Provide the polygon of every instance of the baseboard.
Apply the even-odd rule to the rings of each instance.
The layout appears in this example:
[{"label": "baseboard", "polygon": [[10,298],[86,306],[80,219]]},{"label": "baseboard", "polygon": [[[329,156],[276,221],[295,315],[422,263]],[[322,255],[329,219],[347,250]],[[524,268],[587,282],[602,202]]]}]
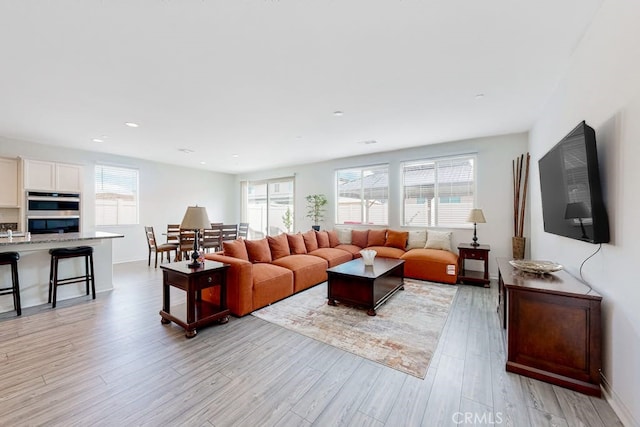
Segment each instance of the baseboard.
[{"label": "baseboard", "polygon": [[634,419],[633,415],[626,406],[612,389],[609,383],[604,375],[601,375],[602,382],[601,386],[603,398],[607,401],[623,424],[624,426],[631,427],[640,427],[640,422]]}]

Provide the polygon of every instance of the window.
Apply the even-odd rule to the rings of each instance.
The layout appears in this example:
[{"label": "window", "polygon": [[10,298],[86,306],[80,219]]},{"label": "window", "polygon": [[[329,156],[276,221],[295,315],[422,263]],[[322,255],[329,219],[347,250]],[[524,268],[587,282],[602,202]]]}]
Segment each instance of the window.
[{"label": "window", "polygon": [[125,225],[138,224],[138,171],[133,169],[101,165],[96,165],[95,170],[96,214],[96,225]]},{"label": "window", "polygon": [[337,192],[337,201],[336,224],[357,224],[388,225],[388,220],[389,178],[388,165],[378,165],[369,167],[338,170],[336,174]]},{"label": "window", "polygon": [[243,183],[243,221],[249,223],[250,233],[250,238],[256,239],[271,235],[277,235],[284,232],[292,232],[294,228],[294,177],[260,181],[249,181]]},{"label": "window", "polygon": [[475,156],[463,156],[465,157],[445,158],[407,162],[402,165],[403,189],[403,226],[442,226],[446,227],[465,226],[469,211],[474,207],[475,195]]}]

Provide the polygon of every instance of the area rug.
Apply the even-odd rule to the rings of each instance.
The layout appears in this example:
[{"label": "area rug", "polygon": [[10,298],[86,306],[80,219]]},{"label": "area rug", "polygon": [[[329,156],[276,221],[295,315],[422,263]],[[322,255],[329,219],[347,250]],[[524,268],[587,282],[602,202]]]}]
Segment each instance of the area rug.
[{"label": "area rug", "polygon": [[424,378],[457,290],[456,286],[440,284],[410,279],[405,279],[405,290],[398,292],[377,310],[377,316],[367,316],[366,310],[351,307],[340,303],[336,306],[327,306],[327,286],[326,282],[252,313],[255,316],[312,338],[417,377]]}]

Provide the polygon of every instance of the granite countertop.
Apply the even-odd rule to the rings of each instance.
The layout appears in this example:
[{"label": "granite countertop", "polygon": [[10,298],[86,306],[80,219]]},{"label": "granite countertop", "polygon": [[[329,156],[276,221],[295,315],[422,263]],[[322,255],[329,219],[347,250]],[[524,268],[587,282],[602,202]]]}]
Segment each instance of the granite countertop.
[{"label": "granite countertop", "polygon": [[95,232],[65,233],[43,234],[32,234],[30,239],[27,239],[24,235],[16,236],[10,239],[7,237],[0,237],[0,246],[5,246],[19,244],[53,243],[58,242],[66,242],[88,240],[93,240],[117,238],[123,238],[124,235],[114,233],[97,231]]}]

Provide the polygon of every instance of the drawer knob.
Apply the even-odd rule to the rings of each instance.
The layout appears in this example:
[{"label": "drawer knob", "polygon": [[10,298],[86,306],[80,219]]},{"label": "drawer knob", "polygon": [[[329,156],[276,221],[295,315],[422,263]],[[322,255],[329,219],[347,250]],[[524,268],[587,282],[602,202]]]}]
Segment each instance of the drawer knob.
[{"label": "drawer knob", "polygon": [[208,283],[211,283],[212,281],[212,277],[208,277],[207,279]]}]

